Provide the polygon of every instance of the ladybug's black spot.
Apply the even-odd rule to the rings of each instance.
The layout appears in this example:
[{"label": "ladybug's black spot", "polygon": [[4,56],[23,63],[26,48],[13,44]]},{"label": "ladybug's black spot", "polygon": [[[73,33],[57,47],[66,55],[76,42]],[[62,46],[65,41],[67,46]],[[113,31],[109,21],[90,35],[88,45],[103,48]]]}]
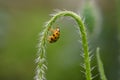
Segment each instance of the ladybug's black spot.
[{"label": "ladybug's black spot", "polygon": [[55,34],[52,35],[55,36]]},{"label": "ladybug's black spot", "polygon": [[51,40],[54,40],[52,37]]}]

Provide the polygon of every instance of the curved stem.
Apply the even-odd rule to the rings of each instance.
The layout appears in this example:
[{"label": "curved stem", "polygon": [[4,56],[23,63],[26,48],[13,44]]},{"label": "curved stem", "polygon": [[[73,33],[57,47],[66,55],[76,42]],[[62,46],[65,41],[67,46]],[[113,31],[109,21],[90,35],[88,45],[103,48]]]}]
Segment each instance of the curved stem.
[{"label": "curved stem", "polygon": [[50,20],[47,25],[48,27],[51,26],[52,26],[52,25],[56,20],[58,18],[62,16],[69,16],[73,18],[73,20],[74,18],[77,23],[80,29],[81,34],[82,38],[82,44],[84,51],[84,55],[85,59],[84,59],[86,70],[86,78],[87,80],[91,80],[91,76],[90,67],[90,61],[89,63],[90,60],[89,59],[88,46],[86,32],[85,27],[80,17],[81,16],[79,16],[76,14],[70,11],[65,11],[61,12],[57,13],[59,14],[54,15],[54,17],[50,19]]},{"label": "curved stem", "polygon": [[41,40],[45,40],[44,41],[40,41],[44,43],[45,41],[46,36],[47,38],[47,34],[48,32],[50,27],[54,24],[57,19],[63,16],[69,16],[73,18],[77,23],[79,27],[81,36],[82,38],[82,44],[84,52],[84,60],[86,72],[86,80],[91,80],[91,76],[90,65],[90,61],[89,57],[88,48],[87,37],[85,27],[80,17],[80,15],[79,17],[76,13],[69,11],[62,11],[58,13],[53,16],[46,25],[46,27],[44,31],[43,36]]}]

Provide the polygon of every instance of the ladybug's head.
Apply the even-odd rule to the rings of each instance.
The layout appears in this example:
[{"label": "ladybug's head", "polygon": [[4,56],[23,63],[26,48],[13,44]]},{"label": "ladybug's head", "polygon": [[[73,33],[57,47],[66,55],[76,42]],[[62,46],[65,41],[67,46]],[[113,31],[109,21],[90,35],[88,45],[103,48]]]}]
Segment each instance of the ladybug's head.
[{"label": "ladybug's head", "polygon": [[60,32],[60,28],[58,27],[57,26],[56,31]]}]

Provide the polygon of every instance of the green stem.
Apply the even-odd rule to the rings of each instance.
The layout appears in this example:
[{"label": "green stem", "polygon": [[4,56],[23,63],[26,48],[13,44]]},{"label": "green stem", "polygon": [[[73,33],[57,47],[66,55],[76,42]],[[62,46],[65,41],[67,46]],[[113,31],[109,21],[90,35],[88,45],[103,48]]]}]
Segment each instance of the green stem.
[{"label": "green stem", "polygon": [[70,11],[64,11],[60,12],[53,16],[50,20],[46,26],[49,27],[53,25],[53,24],[56,20],[58,18],[62,16],[69,16],[73,18],[73,20],[74,18],[77,23],[80,29],[81,34],[82,38],[82,47],[83,45],[85,59],[84,60],[86,68],[86,78],[87,80],[91,80],[91,75],[90,68],[90,64],[89,60],[91,59],[89,59],[88,46],[87,39],[85,27],[80,17],[80,16],[77,15],[77,14]]},{"label": "green stem", "polygon": [[[85,56],[84,60],[86,72],[85,71],[86,75],[86,80],[91,80],[92,79],[91,76],[90,64],[90,60],[89,56],[88,49],[87,37],[85,27],[80,17],[80,15],[79,17],[76,13],[69,11],[62,11],[58,13],[53,16],[46,25],[46,27],[44,31],[42,32],[44,32],[42,36],[44,37],[42,37],[40,42],[42,42],[42,44],[45,43],[46,38],[49,30],[52,25],[54,24],[57,19],[63,16],[69,16],[73,18],[77,23],[79,27],[82,39],[82,44],[84,52],[84,58]],[[40,44],[39,48],[41,46]],[[39,62],[38,64],[40,64]],[[41,80],[43,80],[42,78]]]},{"label": "green stem", "polygon": [[100,57],[99,52],[99,48],[97,48],[96,53],[98,66],[98,69],[100,73],[101,80],[107,80],[107,79],[104,72],[103,64]]}]

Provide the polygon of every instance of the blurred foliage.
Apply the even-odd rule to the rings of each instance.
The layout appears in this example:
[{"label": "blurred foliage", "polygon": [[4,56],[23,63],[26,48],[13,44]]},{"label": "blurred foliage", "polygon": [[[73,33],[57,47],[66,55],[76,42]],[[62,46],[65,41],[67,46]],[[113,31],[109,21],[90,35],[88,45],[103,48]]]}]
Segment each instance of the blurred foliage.
[{"label": "blurred foliage", "polygon": [[[4,34],[6,30],[6,36],[5,40],[3,40],[5,45],[2,47],[0,49],[3,49],[1,50],[0,51],[1,54],[0,59],[0,79],[5,80],[33,80],[34,74],[35,65],[34,61],[36,54],[36,48],[37,44],[38,34],[40,31],[41,30],[43,21],[46,21],[44,20],[48,17],[45,17],[46,12],[44,11],[38,12],[40,11],[16,11],[15,13],[9,14],[10,18],[8,16],[9,23],[5,21],[8,21],[6,20],[1,20],[3,21],[1,25],[4,24],[4,23],[6,24],[2,27],[2,25],[1,28],[8,28],[4,31]],[[6,19],[7,16],[4,14]],[[2,17],[4,17],[3,14]],[[5,38],[0,38],[3,39],[4,39]],[[43,17],[45,18],[40,18]],[[1,44],[3,43],[2,41]],[[40,16],[41,15],[43,16]]]},{"label": "blurred foliage", "polygon": [[80,11],[83,17],[83,19],[87,28],[88,36],[89,37],[93,38],[94,40],[95,38],[92,37],[100,36],[99,35],[101,31],[102,25],[101,26],[102,20],[103,16],[102,18],[100,10],[99,8],[95,1],[88,1],[90,0],[86,1],[88,0],[82,2],[84,3],[81,5],[81,10]]},{"label": "blurred foliage", "polygon": [[[43,23],[47,21],[49,18],[48,14],[49,14],[54,11],[53,10],[57,8],[70,10],[75,11],[79,5],[80,1],[67,0],[67,1],[61,0],[63,1],[53,0],[48,1],[46,0],[34,0],[36,1],[28,0],[1,0],[0,3],[0,80],[33,80],[36,65],[35,62],[37,48],[36,48],[38,41],[38,36],[39,32],[43,29]],[[47,51],[48,68],[47,75],[48,80],[82,80],[84,79],[84,75],[80,72],[80,62],[82,62],[82,58],[80,58],[80,45],[78,41],[77,41],[79,36],[76,32],[76,29],[74,28],[75,24],[72,20],[69,20],[65,18],[65,20],[58,20],[60,21],[55,24],[55,26],[60,26],[61,30],[61,34],[60,38],[57,42],[53,44],[49,44]],[[115,0],[97,0],[97,2],[101,10],[102,15],[103,19],[102,30],[100,35],[98,39],[96,40],[101,49],[101,58],[103,62],[105,69],[106,77],[110,80],[119,80],[118,77],[119,77],[118,73],[120,65],[118,61],[119,51],[120,47],[118,45],[118,26],[119,24],[117,22],[119,15],[116,16],[117,12],[116,8],[117,6],[119,10],[119,4],[115,4]],[[99,80],[96,77],[95,80]]]},{"label": "blurred foliage", "polygon": [[89,2],[85,2],[84,6],[83,7],[83,13],[82,14],[85,18],[85,23],[87,26],[88,31],[91,35],[92,34],[95,27],[95,23],[96,25],[95,20],[96,17],[94,15],[96,14],[92,11],[94,11],[91,4]]}]

